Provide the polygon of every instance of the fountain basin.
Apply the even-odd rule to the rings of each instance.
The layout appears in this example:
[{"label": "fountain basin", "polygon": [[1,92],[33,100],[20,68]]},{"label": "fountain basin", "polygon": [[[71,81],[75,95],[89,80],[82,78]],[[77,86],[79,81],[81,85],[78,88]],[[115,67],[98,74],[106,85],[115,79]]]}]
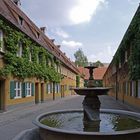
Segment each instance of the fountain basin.
[{"label": "fountain basin", "polygon": [[[81,140],[113,140],[125,140],[139,139],[140,137],[140,127],[126,130],[117,131],[111,132],[113,131],[93,132],[86,132],[82,131],[72,130],[65,128],[58,128],[54,126],[52,127],[51,125],[51,127],[47,125],[42,124],[41,122],[47,117],[54,115],[64,114],[64,116],[68,116],[65,114],[70,113],[72,116],[72,114],[77,113],[83,113],[83,110],[70,110],[66,111],[64,110],[62,111],[51,112],[49,113],[43,114],[38,116],[33,123],[39,127],[40,135],[42,139],[43,140]],[[140,114],[127,111],[117,110],[101,109],[100,112],[100,114],[105,113],[107,114],[122,115],[126,117],[135,118],[139,123],[140,119]],[[86,124],[85,122],[85,127],[87,127]],[[66,125],[69,127],[70,124]],[[94,122],[97,123],[101,123],[99,122]],[[79,124],[77,124],[78,126],[79,128]],[[71,115],[70,118],[72,118]],[[83,123],[84,125],[84,120]],[[100,125],[99,128],[100,130]],[[79,118],[78,119],[79,121]],[[75,122],[74,123],[75,125]]]},{"label": "fountain basin", "polygon": [[86,88],[74,88],[73,90],[79,95],[92,96],[103,95],[107,95],[107,92],[112,88],[110,87],[90,87]]}]

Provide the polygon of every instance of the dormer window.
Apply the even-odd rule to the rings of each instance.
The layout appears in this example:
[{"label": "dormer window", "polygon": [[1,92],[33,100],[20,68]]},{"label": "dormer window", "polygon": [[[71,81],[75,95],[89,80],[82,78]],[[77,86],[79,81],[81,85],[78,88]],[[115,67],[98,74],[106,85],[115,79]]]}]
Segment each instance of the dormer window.
[{"label": "dormer window", "polygon": [[20,15],[19,17],[19,23],[22,27],[23,23],[23,21],[24,21],[22,17]]},{"label": "dormer window", "polygon": [[19,42],[18,45],[17,57],[22,57],[23,47],[23,43],[21,42]]},{"label": "dormer window", "polygon": [[5,51],[4,44],[3,35],[4,37],[3,32],[0,28],[0,52],[4,52]]},{"label": "dormer window", "polygon": [[37,32],[37,35],[36,33],[38,40],[40,36],[40,35],[41,34]]},{"label": "dormer window", "polygon": [[21,4],[20,0],[13,0],[14,3],[18,6],[22,5]]}]

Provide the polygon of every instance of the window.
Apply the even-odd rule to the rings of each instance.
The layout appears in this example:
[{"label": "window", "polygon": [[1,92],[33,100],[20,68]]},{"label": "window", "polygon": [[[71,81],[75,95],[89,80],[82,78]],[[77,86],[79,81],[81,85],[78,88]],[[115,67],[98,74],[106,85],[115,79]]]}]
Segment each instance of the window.
[{"label": "window", "polygon": [[129,61],[128,60],[128,54],[126,50],[125,52],[125,62]]},{"label": "window", "polygon": [[40,35],[37,31],[36,35],[39,40]]},{"label": "window", "polygon": [[57,93],[60,93],[60,84],[58,82],[57,87]]},{"label": "window", "polygon": [[134,96],[134,88],[135,90],[134,86],[135,88],[135,83],[136,82],[132,81],[132,94],[130,95]]},{"label": "window", "polygon": [[57,83],[54,84],[55,88],[55,93],[58,93],[57,88]]},{"label": "window", "polygon": [[19,17],[19,23],[22,27],[23,23],[23,19],[20,15]]},{"label": "window", "polygon": [[26,83],[26,90],[27,96],[26,94],[27,98],[29,95],[30,97],[32,93],[31,88],[31,83]]},{"label": "window", "polygon": [[121,68],[121,62],[119,62],[119,68]]},{"label": "window", "polygon": [[3,52],[4,52],[5,48],[4,47],[3,36],[3,32],[4,31],[0,30],[0,51]]},{"label": "window", "polygon": [[29,61],[32,61],[32,56],[30,51],[29,54]]},{"label": "window", "polygon": [[48,60],[48,64],[51,68],[51,60]]},{"label": "window", "polygon": [[59,65],[58,68],[58,73],[61,73],[61,69]]},{"label": "window", "polygon": [[21,98],[21,92],[22,94],[21,87],[22,83],[20,82],[16,82],[15,87],[15,98]]},{"label": "window", "polygon": [[138,82],[138,98],[140,98],[140,79]]},{"label": "window", "polygon": [[22,42],[19,42],[18,45],[19,49],[18,47],[17,55],[18,57],[22,57],[23,46]]},{"label": "window", "polygon": [[50,94],[51,92],[51,86],[49,82],[47,85],[47,93]]},{"label": "window", "polygon": [[38,63],[42,63],[42,59],[43,55],[44,54],[40,53],[38,55],[37,61]]}]

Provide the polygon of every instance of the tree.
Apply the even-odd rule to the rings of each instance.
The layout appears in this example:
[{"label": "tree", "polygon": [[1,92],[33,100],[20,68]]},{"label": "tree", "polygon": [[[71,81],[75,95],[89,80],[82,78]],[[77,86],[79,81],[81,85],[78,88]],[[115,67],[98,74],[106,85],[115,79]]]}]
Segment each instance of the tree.
[{"label": "tree", "polygon": [[99,61],[96,61],[94,64],[98,67],[103,67],[105,65]]},{"label": "tree", "polygon": [[75,64],[78,66],[83,66],[83,67],[88,65],[88,59],[87,58],[84,54],[82,50],[83,49],[78,49],[74,54],[75,60]]}]

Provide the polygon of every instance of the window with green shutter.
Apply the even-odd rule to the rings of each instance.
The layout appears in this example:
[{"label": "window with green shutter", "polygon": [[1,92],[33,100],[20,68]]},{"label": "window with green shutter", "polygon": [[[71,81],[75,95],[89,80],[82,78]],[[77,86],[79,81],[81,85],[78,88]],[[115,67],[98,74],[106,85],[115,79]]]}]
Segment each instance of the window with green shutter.
[{"label": "window with green shutter", "polygon": [[16,95],[15,88],[15,81],[10,81],[10,99],[14,99]]}]

